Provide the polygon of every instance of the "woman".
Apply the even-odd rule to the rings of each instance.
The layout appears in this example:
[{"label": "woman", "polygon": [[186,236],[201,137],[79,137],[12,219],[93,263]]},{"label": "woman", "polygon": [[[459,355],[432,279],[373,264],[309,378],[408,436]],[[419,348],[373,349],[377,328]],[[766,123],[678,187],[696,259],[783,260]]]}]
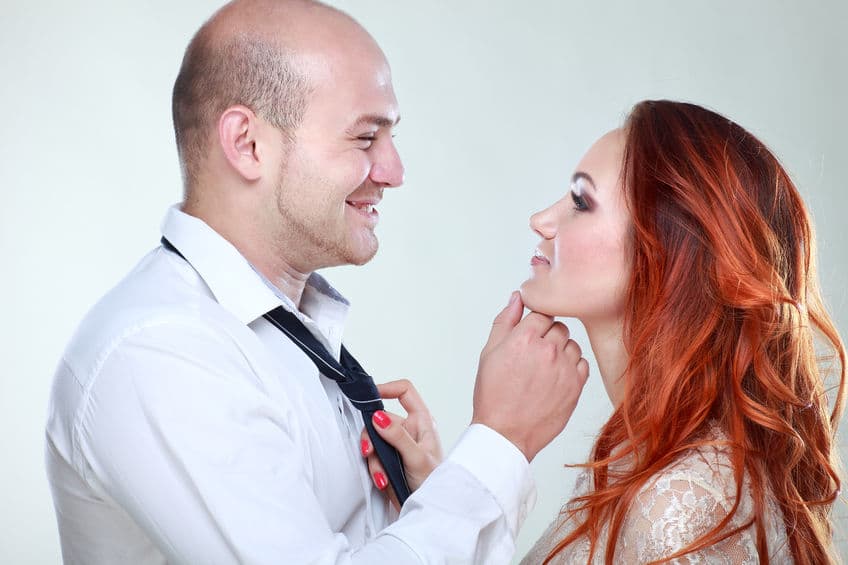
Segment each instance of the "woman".
[{"label": "woman", "polygon": [[[532,228],[543,238],[532,260],[533,274],[520,289],[525,306],[540,313],[579,318],[587,331],[614,413],[602,428],[572,499],[521,564],[643,563],[776,564],[817,565],[835,561],[829,513],[840,487],[834,438],[845,397],[845,348],[820,299],[814,262],[815,249],[812,227],[798,192],[777,160],[760,141],[732,121],[696,105],[667,101],[646,101],[635,106],[623,128],[604,135],[581,160],[567,196],[531,218]],[[436,439],[396,445],[415,484],[420,484],[440,458]],[[403,423],[414,438],[427,426],[414,420]]]},{"label": "woman", "polygon": [[[819,564],[834,561],[829,513],[840,486],[833,434],[845,397],[845,351],[820,298],[814,264],[814,238],[808,214],[787,173],[762,143],[732,121],[696,105],[666,101],[647,101],[636,105],[623,128],[604,135],[586,154],[573,177],[570,194],[530,219],[533,229],[543,238],[533,260],[533,275],[521,287],[527,308],[552,315],[580,318],[585,327],[607,391],[615,409],[598,436],[574,496],[522,563],[772,563]],[[830,363],[820,366],[816,354],[827,353]],[[828,392],[835,404],[828,411]]]}]

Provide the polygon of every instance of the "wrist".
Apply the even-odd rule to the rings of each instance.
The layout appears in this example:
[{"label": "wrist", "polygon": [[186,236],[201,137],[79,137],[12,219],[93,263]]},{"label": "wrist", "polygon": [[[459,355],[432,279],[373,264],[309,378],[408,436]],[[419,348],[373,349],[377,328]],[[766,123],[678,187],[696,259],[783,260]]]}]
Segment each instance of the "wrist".
[{"label": "wrist", "polygon": [[533,443],[527,435],[522,433],[508,425],[483,417],[475,417],[472,417],[471,425],[476,424],[484,426],[495,432],[514,445],[524,456],[529,464],[539,451],[531,447]]}]

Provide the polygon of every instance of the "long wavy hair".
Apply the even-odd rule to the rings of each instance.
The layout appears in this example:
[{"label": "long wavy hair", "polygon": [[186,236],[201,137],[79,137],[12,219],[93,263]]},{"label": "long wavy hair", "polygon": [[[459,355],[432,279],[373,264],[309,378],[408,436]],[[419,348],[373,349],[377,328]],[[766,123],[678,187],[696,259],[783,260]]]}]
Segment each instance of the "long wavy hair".
[{"label": "long wavy hair", "polygon": [[[835,432],[845,399],[845,347],[821,300],[815,265],[815,239],[809,215],[795,186],[774,155],[757,138],[732,121],[697,105],[670,101],[645,101],[636,105],[627,119],[622,180],[632,218],[632,270],[627,291],[623,337],[630,359],[623,378],[624,398],[602,429],[586,466],[591,469],[595,489],[574,501],[567,511],[578,525],[550,553],[546,562],[575,540],[587,535],[593,556],[600,544],[606,544],[606,564],[614,563],[616,541],[628,510],[651,477],[693,448],[716,442],[707,431],[717,424],[724,433],[736,481],[736,505],[714,529],[666,559],[676,558],[720,542],[746,528],[754,528],[760,563],[769,564],[764,520],[768,492],[780,507],[794,563],[817,565],[835,560],[829,515],[840,488]],[[739,505],[742,481],[748,476],[754,509],[752,517],[738,529],[727,528]],[[626,472],[611,472],[611,463],[625,464]],[[608,538],[600,539],[603,525],[608,525]]]}]

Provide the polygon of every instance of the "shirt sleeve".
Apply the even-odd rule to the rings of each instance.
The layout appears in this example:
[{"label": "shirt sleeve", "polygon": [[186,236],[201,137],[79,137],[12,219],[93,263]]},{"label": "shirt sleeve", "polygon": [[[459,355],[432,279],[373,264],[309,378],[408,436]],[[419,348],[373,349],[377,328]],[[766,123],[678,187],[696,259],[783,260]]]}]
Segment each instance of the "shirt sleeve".
[{"label": "shirt sleeve", "polygon": [[534,491],[527,461],[507,439],[481,426],[471,426],[447,459],[406,503],[398,520],[365,545],[354,550],[344,535],[333,531],[313,491],[302,446],[303,432],[295,410],[267,394],[262,381],[234,339],[211,327],[173,321],[144,327],[120,339],[100,364],[76,424],[78,469],[91,486],[116,502],[158,547],[170,563],[313,563],[332,564],[507,563],[513,554],[515,535]]},{"label": "shirt sleeve", "polygon": [[516,550],[514,543],[519,529],[535,500],[535,488],[526,458],[512,443],[496,432],[484,426],[474,424],[467,429],[449,456],[404,504],[399,520],[383,531],[382,535],[392,536],[408,544],[422,563],[449,563],[488,564],[508,563]]},{"label": "shirt sleeve", "polygon": [[[664,473],[652,484],[637,496],[625,520],[615,560],[627,563],[644,563],[656,561],[678,565],[713,564],[722,565],[740,565],[759,562],[755,545],[749,528],[707,547],[670,560],[668,558],[691,544],[714,529],[727,515],[733,503],[722,490],[721,485],[697,473],[690,473],[684,469]],[[736,519],[725,531],[731,530]]]}]

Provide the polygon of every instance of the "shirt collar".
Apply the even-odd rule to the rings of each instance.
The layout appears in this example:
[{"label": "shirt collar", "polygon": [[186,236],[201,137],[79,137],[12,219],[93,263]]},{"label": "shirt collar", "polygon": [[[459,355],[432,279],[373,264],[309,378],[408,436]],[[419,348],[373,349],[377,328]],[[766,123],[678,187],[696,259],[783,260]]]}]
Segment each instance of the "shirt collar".
[{"label": "shirt collar", "polygon": [[173,205],[167,212],[161,227],[162,234],[177,248],[207,285],[220,305],[232,313],[244,324],[248,324],[280,305],[297,315],[308,326],[315,325],[322,334],[329,335],[340,333],[332,329],[343,324],[349,308],[349,302],[340,294],[320,275],[313,273],[307,281],[301,302],[301,312],[296,308],[291,300],[280,291],[248,262],[234,246],[202,220],[181,211],[178,205]]}]

